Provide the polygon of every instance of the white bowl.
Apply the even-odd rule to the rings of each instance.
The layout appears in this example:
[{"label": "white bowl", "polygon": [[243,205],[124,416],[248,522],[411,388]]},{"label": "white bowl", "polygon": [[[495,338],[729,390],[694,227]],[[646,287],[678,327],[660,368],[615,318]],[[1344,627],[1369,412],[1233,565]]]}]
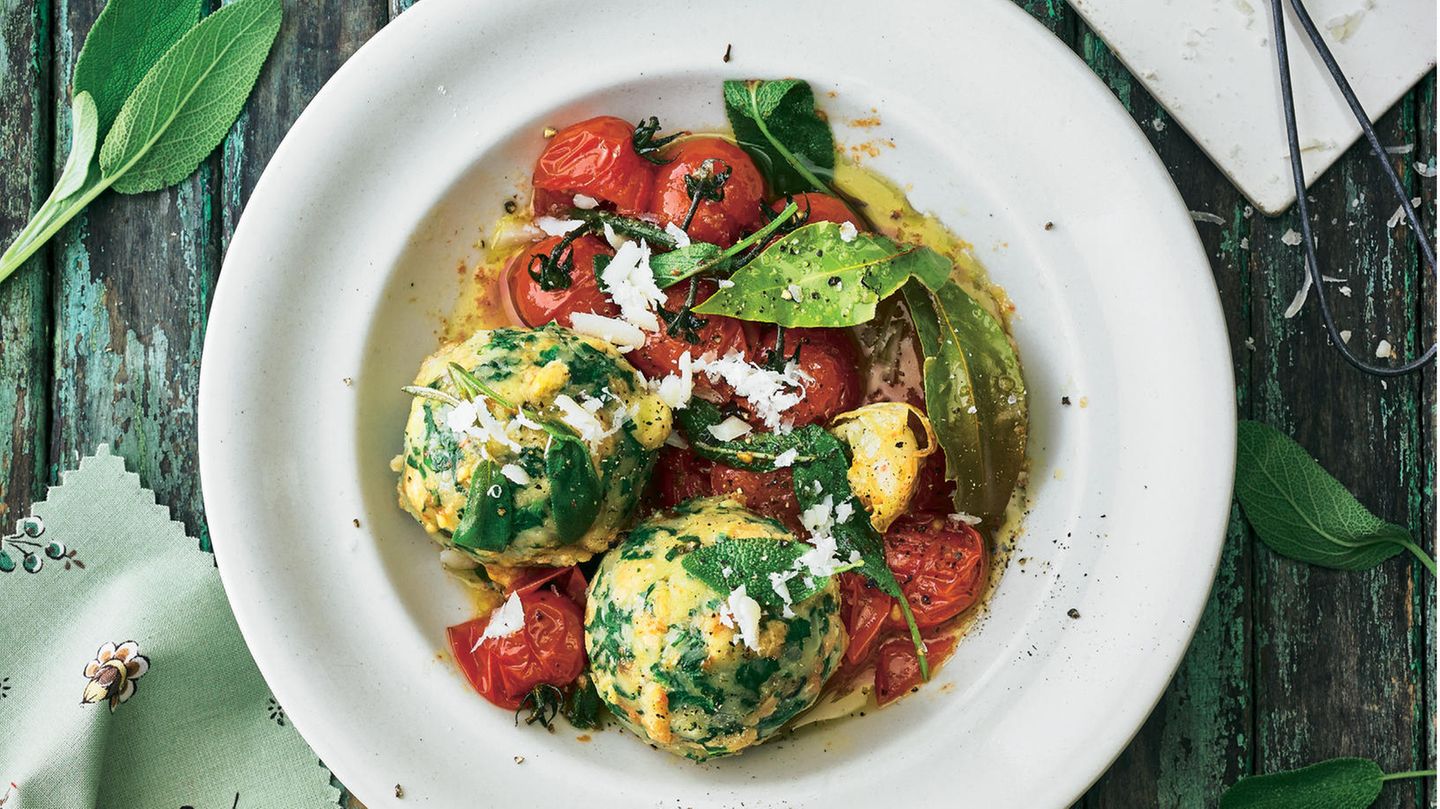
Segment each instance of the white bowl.
[{"label": "white bowl", "polygon": [[[981,806],[1064,807],[1101,773],[1145,719],[1179,662],[1209,590],[1229,509],[1234,443],[1234,394],[1226,336],[1210,271],[1183,203],[1135,124],[1079,60],[1007,0],[958,3],[736,2],[684,9],[633,0],[607,4],[424,2],[380,33],[340,70],[297,122],[251,197],[226,259],[210,318],[200,390],[200,449],[205,498],[219,567],[241,629],[276,696],[324,762],[369,806],[550,806],[583,800],[588,807],[917,805],[923,798]],[[929,687],[886,710],[804,731],[734,759],[699,765],[655,751],[615,728],[587,742],[522,726],[474,694],[440,652],[446,626],[468,617],[467,598],[440,571],[425,533],[396,507],[389,458],[398,451],[408,398],[398,390],[430,350],[458,287],[456,268],[528,173],[544,126],[604,112],[695,129],[724,127],[721,78],[795,76],[811,80],[843,143],[893,139],[869,164],[911,189],[912,200],[967,238],[1019,307],[1015,327],[1032,404],[1032,505],[1019,546],[984,619]],[[847,126],[874,108],[883,123],[875,130]]]}]

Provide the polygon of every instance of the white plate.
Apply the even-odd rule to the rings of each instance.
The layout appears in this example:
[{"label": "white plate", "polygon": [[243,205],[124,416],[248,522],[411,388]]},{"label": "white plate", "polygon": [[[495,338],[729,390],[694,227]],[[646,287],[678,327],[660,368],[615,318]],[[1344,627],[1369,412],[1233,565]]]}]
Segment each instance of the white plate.
[{"label": "white plate", "polygon": [[[1235,427],[1229,353],[1211,274],[1179,195],[1129,117],[1074,56],[1006,0],[909,4],[904,15],[859,2],[730,3],[680,12],[633,0],[597,7],[426,0],[383,31],[342,68],[296,124],[260,181],[234,237],[212,309],[201,381],[200,438],[204,492],[220,570],[240,626],[272,689],[321,758],[369,807],[551,806],[579,799],[591,807],[868,806],[961,796],[976,806],[1062,807],[1099,775],[1143,721],[1178,664],[1207,596],[1229,508]],[[731,759],[701,766],[655,751],[613,728],[588,743],[523,727],[476,696],[439,656],[445,626],[466,617],[466,598],[439,570],[425,534],[396,508],[389,459],[399,448],[407,398],[398,389],[435,344],[437,316],[450,310],[460,263],[530,167],[542,127],[605,111],[633,119],[656,113],[670,126],[722,127],[721,78],[793,75],[811,79],[843,142],[894,138],[870,164],[913,189],[912,198],[968,238],[1019,307],[1016,329],[1032,399],[1033,507],[1017,554],[985,619],[929,687],[889,709],[800,734]],[[874,130],[846,126],[875,107],[884,125]]]}]

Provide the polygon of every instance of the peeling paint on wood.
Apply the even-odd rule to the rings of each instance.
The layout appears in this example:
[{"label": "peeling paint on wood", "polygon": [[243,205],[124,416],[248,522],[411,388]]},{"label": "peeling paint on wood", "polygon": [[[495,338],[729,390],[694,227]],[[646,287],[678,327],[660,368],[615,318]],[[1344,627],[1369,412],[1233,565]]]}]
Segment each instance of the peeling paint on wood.
[{"label": "peeling paint on wood", "polygon": [[[195,454],[195,395],[206,317],[223,250],[258,176],[289,126],[332,72],[385,22],[412,6],[415,0],[287,0],[285,26],[251,100],[220,151],[177,189],[132,197],[105,195],[0,291],[0,502],[12,514],[27,508],[46,483],[102,442],[113,444],[191,531],[206,539]],[[1225,786],[1245,773],[1291,767],[1334,755],[1372,755],[1389,769],[1424,768],[1435,757],[1435,582],[1403,557],[1363,575],[1314,570],[1274,556],[1258,544],[1237,512],[1232,514],[1220,571],[1190,653],[1139,736],[1079,805],[1089,807],[1212,807]],[[1197,223],[1227,314],[1241,415],[1266,420],[1296,437],[1372,509],[1432,540],[1435,529],[1435,404],[1433,374],[1383,385],[1353,373],[1328,348],[1313,302],[1293,320],[1281,316],[1301,281],[1301,251],[1280,242],[1295,214],[1271,220],[1250,211],[1242,198],[1096,37],[1059,0],[1015,0],[1086,61],[1130,112],[1174,176],[1188,207],[1220,216],[1226,224]],[[1407,353],[1433,337],[1436,280],[1422,271],[1408,229],[1384,226],[1395,206],[1363,146],[1358,146],[1311,189],[1326,274],[1347,277],[1351,298],[1330,286],[1338,317],[1364,355],[1383,337]],[[68,77],[77,49],[103,0],[2,1],[0,11],[0,238],[15,233],[41,199],[68,140]],[[1392,158],[1434,225],[1436,180],[1419,177],[1412,164],[1435,159],[1435,79],[1433,73],[1380,123],[1386,144],[1415,143],[1413,154]],[[1434,782],[1388,786],[1379,807],[1429,807]]]}]

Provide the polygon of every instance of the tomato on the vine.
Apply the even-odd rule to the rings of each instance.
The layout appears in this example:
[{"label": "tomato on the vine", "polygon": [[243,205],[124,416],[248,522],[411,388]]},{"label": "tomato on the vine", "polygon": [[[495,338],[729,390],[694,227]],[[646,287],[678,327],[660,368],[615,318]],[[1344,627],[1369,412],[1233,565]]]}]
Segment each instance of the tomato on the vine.
[{"label": "tomato on the vine", "polygon": [[728,176],[714,194],[721,197],[702,196],[687,232],[693,240],[713,243],[725,247],[733,245],[743,233],[755,230],[761,224],[764,181],[750,157],[737,146],[719,137],[697,137],[680,141],[665,151],[663,156],[670,161],[658,168],[648,209],[666,222],[682,226],[692,203],[692,196],[705,176]]},{"label": "tomato on the vine", "polygon": [[[884,535],[886,561],[897,579],[919,626],[925,628],[936,626],[958,615],[975,604],[983,593],[987,582],[988,556],[983,538],[973,527],[938,515],[920,515],[910,514],[896,521]],[[891,614],[891,626],[904,626],[904,621]]]},{"label": "tomato on the vine", "polygon": [[584,671],[586,660],[583,636],[583,617],[581,608],[569,597],[546,587],[518,595],[524,611],[524,626],[508,636],[481,639],[490,617],[476,619],[447,628],[447,634],[452,654],[472,687],[489,701],[503,708],[516,710],[536,685],[546,683],[560,687],[571,683]]},{"label": "tomato on the vine", "polygon": [[[694,330],[695,342],[691,342],[682,331],[672,335],[668,325],[662,318],[659,331],[649,334],[644,345],[628,353],[626,357],[636,369],[650,379],[655,379],[678,372],[681,357],[688,352],[694,360],[708,353],[720,357],[736,350],[743,354],[750,348],[744,324],[735,318],[715,315],[694,316],[704,324]],[[679,313],[688,295],[689,285],[687,281],[671,286],[665,290],[666,300],[663,307],[670,313]],[[694,305],[698,306],[714,293],[717,287],[714,281],[702,280],[698,285]],[[708,385],[708,381],[701,377],[696,382],[703,387]]]},{"label": "tomato on the vine", "polygon": [[537,214],[559,213],[572,207],[574,195],[582,194],[627,213],[640,212],[649,200],[656,166],[638,154],[633,143],[634,125],[614,116],[600,116],[576,123],[559,130],[547,143],[535,166],[533,174],[534,197],[533,208]]},{"label": "tomato on the vine", "polygon": [[778,520],[799,535],[803,529],[799,518],[800,509],[794,490],[793,476],[790,469],[780,469],[764,472],[749,471],[715,462],[711,469],[711,489],[714,494],[732,494],[743,500],[749,509],[761,515]]},{"label": "tomato on the vine", "polygon": [[807,216],[806,223],[825,222],[843,223],[847,221],[862,231],[866,229],[862,220],[840,199],[832,195],[814,192],[805,192],[776,199],[770,206],[771,210],[780,213],[792,200],[798,207],[800,215]]},{"label": "tomato on the vine", "polygon": [[611,256],[615,253],[605,242],[586,234],[573,241],[562,254],[562,259],[567,256],[572,266],[569,287],[547,290],[543,289],[530,271],[533,265],[538,273],[539,262],[547,259],[563,238],[558,236],[546,238],[524,249],[510,260],[502,275],[512,306],[523,324],[534,328],[553,321],[567,327],[571,326],[570,315],[576,312],[591,312],[609,317],[617,316],[620,311],[606,293],[599,289],[594,270],[595,256]]},{"label": "tomato on the vine", "polygon": [[[784,332],[784,353],[788,358],[799,351],[798,367],[810,380],[804,384],[804,398],[784,412],[784,417],[797,427],[813,423],[822,423],[859,405],[863,392],[859,371],[859,351],[852,337],[843,329],[813,328],[790,328]],[[751,362],[764,365],[774,346],[776,331],[773,326],[760,331],[751,351]],[[742,407],[748,407],[745,401],[741,400]]]},{"label": "tomato on the vine", "polygon": [[[921,676],[917,654],[912,639],[907,635],[891,637],[882,643],[879,649],[875,670],[875,693],[877,704],[883,706],[908,692],[920,684]],[[938,637],[925,639],[927,663],[932,672],[953,651],[956,641],[955,636],[946,634]]]},{"label": "tomato on the vine", "polygon": [[523,595],[551,587],[556,591],[568,597],[583,609],[586,599],[587,581],[577,565],[569,567],[530,567],[514,569],[507,586],[508,591]]},{"label": "tomato on the vine", "polygon": [[885,625],[894,603],[894,599],[882,591],[863,574],[851,570],[840,574],[842,617],[849,639],[845,655],[845,662],[852,665],[861,662],[867,657]]}]

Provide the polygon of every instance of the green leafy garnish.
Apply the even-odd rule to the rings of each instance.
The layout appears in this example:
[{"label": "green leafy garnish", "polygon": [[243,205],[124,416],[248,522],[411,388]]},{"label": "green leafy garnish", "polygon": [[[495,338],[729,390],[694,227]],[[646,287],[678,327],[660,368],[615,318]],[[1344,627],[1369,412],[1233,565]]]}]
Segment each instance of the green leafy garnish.
[{"label": "green leafy garnish", "polygon": [[785,225],[786,221],[798,211],[798,206],[792,201],[764,226],[725,250],[710,243],[698,242],[664,253],[652,256],[650,264],[657,286],[663,289],[696,275],[705,274],[727,275],[745,251],[758,244]]},{"label": "green leafy garnish", "polygon": [[588,675],[582,674],[571,687],[567,694],[563,710],[563,714],[568,722],[577,729],[586,730],[599,729],[602,725],[604,714],[604,706],[592,681]]},{"label": "green leafy garnish", "polygon": [[902,288],[922,351],[926,408],[946,458],[947,478],[956,482],[955,502],[957,509],[997,525],[1005,511],[1024,466],[1027,435],[1026,394],[1018,358],[1000,322],[953,281],[933,290],[913,280]]},{"label": "green leafy garnish", "polygon": [[[761,538],[749,539],[727,539],[688,552],[681,560],[683,568],[721,594],[727,594],[744,585],[747,594],[773,615],[781,613],[787,605],[800,603],[824,589],[830,580],[831,576],[816,576],[797,561],[811,548],[804,543],[779,541]],[[782,585],[788,593],[788,601],[777,593],[770,574],[789,575]]]},{"label": "green leafy garnish", "polygon": [[835,163],[835,144],[829,125],[817,112],[811,87],[802,80],[732,80],[724,82],[723,92],[727,115],[738,143],[753,159],[773,192],[780,195],[811,191],[827,191],[825,179],[833,174]]},{"label": "green leafy garnish", "polygon": [[279,30],[282,14],[280,0],[234,0],[195,24],[200,9],[197,0],[110,0],[94,25],[78,58],[73,85],[71,151],[53,192],[0,257],[0,281],[7,277],[102,192],[112,187],[120,193],[137,193],[171,186],[186,178],[223,138],[240,111]]},{"label": "green leafy garnish", "polygon": [[839,224],[819,221],[802,227],[776,242],[730,278],[735,285],[718,291],[696,309],[697,313],[721,315],[791,327],[845,327],[867,322],[875,316],[877,304],[913,277],[932,290],[945,283],[952,269],[950,261],[927,247],[896,243],[880,235],[855,234],[847,241]]},{"label": "green leafy garnish", "polygon": [[1319,806],[1328,809],[1365,809],[1373,804],[1387,781],[1435,776],[1435,769],[1387,774],[1372,760],[1360,758],[1336,758],[1291,771],[1242,778],[1221,796],[1220,809],[1312,809]]},{"label": "green leafy garnish", "polygon": [[721,442],[708,430],[708,426],[720,424],[726,417],[715,404],[696,397],[686,408],[674,411],[674,417],[695,453],[709,460],[752,471],[773,471],[775,458],[791,449],[797,450],[797,462],[809,462],[819,457],[813,445],[817,434],[825,431],[816,425],[810,425],[786,434],[766,432],[753,432],[739,439]]},{"label": "green leafy garnish", "polygon": [[1436,571],[1434,560],[1419,547],[1408,530],[1377,518],[1305,452],[1300,445],[1273,428],[1255,421],[1241,421],[1238,426],[1238,440],[1235,494],[1260,539],[1276,553],[1308,563],[1341,570],[1361,570],[1371,568],[1407,549],[1434,575]]},{"label": "green leafy garnish", "polygon": [[574,435],[557,440],[552,432],[552,439],[547,446],[544,455],[546,474],[549,481],[551,510],[555,521],[557,534],[562,543],[569,544],[581,538],[589,529],[599,512],[602,499],[601,483],[592,464],[588,447]]},{"label": "green leafy garnish", "polygon": [[465,504],[452,539],[457,546],[474,549],[497,552],[505,550],[513,539],[514,489],[509,480],[500,474],[498,465],[489,460],[481,460],[472,473]]}]

